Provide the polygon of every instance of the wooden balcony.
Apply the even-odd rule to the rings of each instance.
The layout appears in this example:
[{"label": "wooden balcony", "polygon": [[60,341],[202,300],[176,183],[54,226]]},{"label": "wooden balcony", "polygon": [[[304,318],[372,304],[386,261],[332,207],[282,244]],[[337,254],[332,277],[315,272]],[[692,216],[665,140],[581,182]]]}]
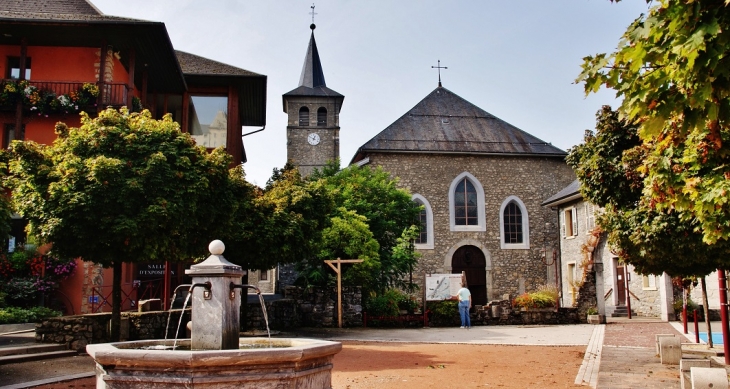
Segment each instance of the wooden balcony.
[{"label": "wooden balcony", "polygon": [[24,111],[37,114],[70,113],[82,110],[95,112],[100,108],[111,106],[117,108],[127,105],[128,85],[121,83],[105,83],[100,91],[97,83],[33,80],[27,80],[23,81],[11,79],[4,79],[1,84],[0,95],[0,110],[16,110],[18,100],[23,102]]}]

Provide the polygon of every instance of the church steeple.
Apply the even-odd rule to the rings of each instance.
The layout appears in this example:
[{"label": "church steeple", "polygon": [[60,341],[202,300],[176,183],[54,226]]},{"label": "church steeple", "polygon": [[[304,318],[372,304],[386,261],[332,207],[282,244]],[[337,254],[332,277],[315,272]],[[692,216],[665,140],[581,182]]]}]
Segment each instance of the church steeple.
[{"label": "church steeple", "polygon": [[[300,173],[304,176],[311,174],[314,170],[324,168],[328,162],[339,158],[339,115],[344,99],[343,95],[327,87],[314,35],[315,23],[310,24],[311,34],[298,87],[282,96],[284,112],[288,114],[287,137],[287,159],[297,165]],[[311,13],[314,17],[314,4]]]},{"label": "church steeple", "polygon": [[299,86],[304,86],[309,88],[313,88],[322,86],[326,86],[324,75],[314,35],[314,30],[316,27],[313,22],[310,26],[312,31],[300,79]]}]

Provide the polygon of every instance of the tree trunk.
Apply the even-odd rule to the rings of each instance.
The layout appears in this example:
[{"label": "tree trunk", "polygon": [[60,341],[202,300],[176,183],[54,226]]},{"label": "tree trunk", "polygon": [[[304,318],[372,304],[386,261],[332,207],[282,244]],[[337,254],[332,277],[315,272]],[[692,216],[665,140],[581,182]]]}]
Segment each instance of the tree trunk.
[{"label": "tree trunk", "polygon": [[120,341],[121,314],[122,294],[121,282],[122,280],[122,261],[114,261],[113,266],[112,305],[112,315],[110,329],[110,337],[112,342],[116,342]]},{"label": "tree trunk", "polygon": [[710,320],[706,286],[705,277],[702,277],[700,280],[702,292],[703,306],[705,321],[707,328],[708,343],[708,348],[712,348],[713,346],[712,334]]}]

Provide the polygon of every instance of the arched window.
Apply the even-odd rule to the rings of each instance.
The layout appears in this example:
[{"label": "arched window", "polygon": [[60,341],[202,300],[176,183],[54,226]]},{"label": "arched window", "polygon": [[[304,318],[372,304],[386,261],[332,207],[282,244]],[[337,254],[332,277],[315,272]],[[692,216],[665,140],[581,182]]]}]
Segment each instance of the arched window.
[{"label": "arched window", "polygon": [[320,107],[317,112],[317,126],[327,126],[327,112],[326,108],[322,107]]},{"label": "arched window", "polygon": [[416,249],[434,249],[433,216],[431,207],[428,201],[420,194],[415,194],[411,197],[414,202],[422,207],[419,216],[419,218],[421,229],[419,237],[414,242]]},{"label": "arched window", "polygon": [[529,249],[529,223],[528,214],[523,202],[517,196],[510,196],[504,200],[500,208],[500,245],[502,249]]},{"label": "arched window", "polygon": [[450,213],[450,225],[452,231],[485,231],[484,193],[482,186],[477,179],[466,171],[460,175],[452,182],[449,193]]},{"label": "arched window", "polygon": [[309,109],[306,107],[301,107],[299,111],[299,126],[309,126]]}]

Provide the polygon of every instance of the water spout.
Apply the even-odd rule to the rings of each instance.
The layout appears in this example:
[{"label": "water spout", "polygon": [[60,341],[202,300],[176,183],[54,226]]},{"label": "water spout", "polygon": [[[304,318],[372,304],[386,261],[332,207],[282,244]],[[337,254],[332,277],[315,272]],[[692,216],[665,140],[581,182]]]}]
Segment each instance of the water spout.
[{"label": "water spout", "polygon": [[[246,288],[255,290],[258,296],[262,311],[270,344],[271,344],[271,336],[268,319],[268,316],[263,296],[259,288],[255,286],[246,284],[236,284],[232,282],[229,284],[231,296],[232,299],[234,297],[235,289],[242,289]],[[243,292],[242,294],[242,302],[243,300]]]}]

